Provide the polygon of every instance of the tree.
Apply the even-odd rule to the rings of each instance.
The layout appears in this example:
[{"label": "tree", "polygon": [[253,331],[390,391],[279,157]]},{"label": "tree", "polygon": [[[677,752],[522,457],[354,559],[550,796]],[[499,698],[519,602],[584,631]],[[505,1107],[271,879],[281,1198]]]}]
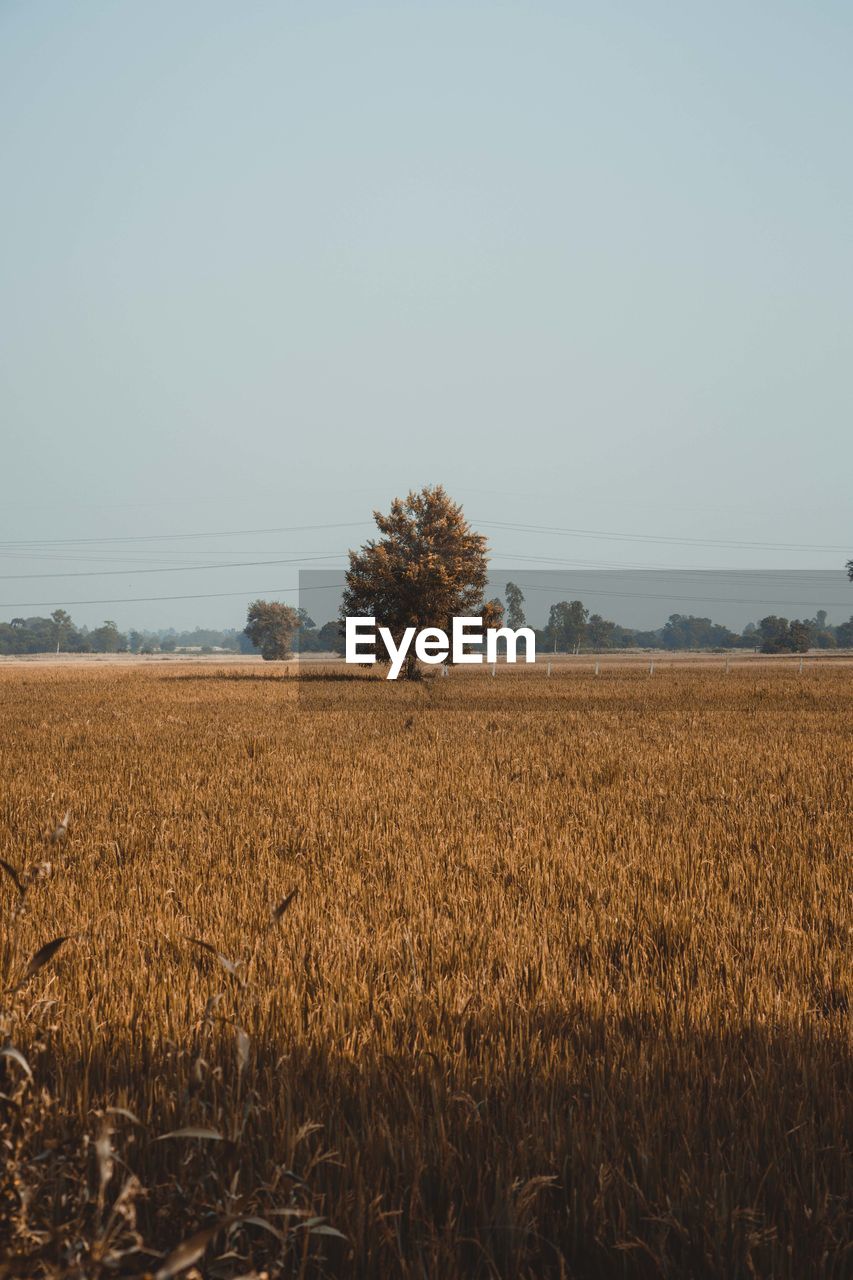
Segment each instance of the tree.
[{"label": "tree", "polygon": [[298,627],[294,646],[299,652],[310,651],[316,648],[316,623],[309,615],[305,609],[300,607],[296,610],[298,622]]},{"label": "tree", "polygon": [[61,644],[72,624],[72,620],[69,614],[63,609],[57,609],[51,615],[51,620],[54,624],[56,629],[56,652],[59,653]]},{"label": "tree", "polygon": [[341,633],[339,621],[328,621],[317,631],[316,647],[319,652],[334,652],[343,655],[345,651],[344,637]]},{"label": "tree", "polygon": [[799,620],[795,620],[790,623],[789,630],[789,643],[791,648],[794,652],[803,653],[807,652],[811,646],[812,632],[809,623]]},{"label": "tree", "polygon": [[835,634],[837,645],[843,648],[853,648],[853,615],[848,621],[840,624],[835,629]]},{"label": "tree", "polygon": [[669,618],[662,631],[662,643],[666,649],[720,649],[736,647],[740,638],[723,625],[714,623],[708,618],[687,615],[673,614]]},{"label": "tree", "polygon": [[849,559],[846,563],[845,567],[848,575],[849,580],[853,581],[853,559]]},{"label": "tree", "polygon": [[770,654],[791,651],[791,641],[789,623],[786,618],[770,615],[760,620],[758,628],[761,644],[761,652]]},{"label": "tree", "polygon": [[106,620],[102,626],[94,630],[89,637],[94,652],[113,653],[126,649],[126,637],[120,633],[116,623],[111,620]]},{"label": "tree", "polygon": [[587,632],[589,641],[594,650],[607,649],[611,644],[615,628],[615,624],[611,621],[605,620],[600,614],[594,614],[589,617],[587,625]]},{"label": "tree", "polygon": [[807,621],[811,634],[811,647],[822,649],[836,648],[837,644],[837,637],[828,622],[827,610],[821,609],[816,612],[815,618]]},{"label": "tree", "polygon": [[300,623],[299,613],[283,603],[257,600],[249,606],[244,633],[261,653],[264,660],[279,660],[291,658],[292,653],[292,642]]},{"label": "tree", "polygon": [[[487,579],[486,538],[472,531],[460,506],[454,503],[441,486],[428,487],[409,493],[405,500],[395,499],[387,516],[375,510],[374,519],[382,537],[367,542],[359,551],[351,551],[340,618],[348,616],[375,617],[377,625],[387,627],[398,645],[407,627],[436,627],[450,632],[454,616],[481,616],[485,627],[495,625],[494,605],[482,603]],[[414,653],[410,650],[401,674],[410,680],[418,677],[419,671]]]},{"label": "tree", "polygon": [[507,582],[505,589],[506,608],[506,625],[514,631],[525,626],[525,615],[523,607],[525,597],[519,587],[514,582]]},{"label": "tree", "polygon": [[547,630],[555,652],[559,648],[567,652],[573,652],[578,649],[585,633],[588,611],[579,600],[569,602],[563,601],[551,606]]}]

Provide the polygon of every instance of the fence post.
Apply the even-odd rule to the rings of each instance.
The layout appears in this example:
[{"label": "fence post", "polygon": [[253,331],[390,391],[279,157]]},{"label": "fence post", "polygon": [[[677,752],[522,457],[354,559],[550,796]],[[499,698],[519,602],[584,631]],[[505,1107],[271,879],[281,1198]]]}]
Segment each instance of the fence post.
[{"label": "fence post", "polygon": [[594,672],[595,676],[599,676],[600,672],[600,665],[598,661],[596,661],[595,666]]},{"label": "fence post", "polygon": [[552,665],[550,661],[547,664],[547,677],[549,677],[550,679],[551,673],[551,667]]}]

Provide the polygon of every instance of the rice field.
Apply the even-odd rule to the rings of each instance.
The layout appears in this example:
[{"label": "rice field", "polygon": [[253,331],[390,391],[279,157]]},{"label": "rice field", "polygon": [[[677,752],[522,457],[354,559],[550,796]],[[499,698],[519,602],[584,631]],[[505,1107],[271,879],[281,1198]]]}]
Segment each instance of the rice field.
[{"label": "rice field", "polygon": [[632,670],[462,674],[408,685],[321,669],[283,680],[275,664],[174,664],[90,668],[22,666],[0,670],[0,1277],[442,1277],[839,1277],[853,1274],[851,1183],[851,744],[853,667]]}]

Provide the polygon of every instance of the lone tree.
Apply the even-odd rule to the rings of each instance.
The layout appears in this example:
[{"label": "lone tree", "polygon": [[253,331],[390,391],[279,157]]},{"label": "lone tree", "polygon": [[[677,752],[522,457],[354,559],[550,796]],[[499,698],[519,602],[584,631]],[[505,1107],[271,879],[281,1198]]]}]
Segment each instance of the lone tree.
[{"label": "lone tree", "polygon": [[[459,505],[454,503],[441,486],[429,487],[408,494],[405,500],[395,499],[387,516],[375,510],[374,519],[382,537],[367,542],[359,551],[350,551],[341,616],[375,617],[378,626],[387,626],[398,645],[407,627],[435,627],[450,632],[454,616],[481,616],[485,627],[495,626],[499,619],[499,603],[482,601],[487,581],[487,545],[485,537],[472,531]],[[410,651],[401,674],[410,680],[420,676],[416,656]]]},{"label": "lone tree", "polygon": [[853,559],[849,559],[846,563],[845,567],[849,578],[853,582]]},{"label": "lone tree", "polygon": [[292,656],[292,642],[300,624],[300,617],[296,610],[282,603],[256,600],[248,607],[247,622],[244,633],[256,648],[260,650],[264,660],[278,660],[287,659]]}]

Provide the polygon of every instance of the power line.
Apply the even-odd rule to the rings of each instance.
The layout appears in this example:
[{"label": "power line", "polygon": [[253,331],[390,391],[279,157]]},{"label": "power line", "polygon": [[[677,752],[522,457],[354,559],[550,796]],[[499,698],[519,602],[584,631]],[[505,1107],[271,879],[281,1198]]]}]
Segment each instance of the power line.
[{"label": "power line", "polygon": [[[743,549],[841,551],[845,548],[799,544],[763,543],[634,534],[482,521],[481,526],[518,532],[606,539],[641,543],[654,542],[676,545],[730,547]],[[165,535],[149,535],[0,543],[0,555],[15,555],[13,548],[115,544],[162,542],[363,527],[369,521]],[[310,561],[336,559],[342,552],[277,559],[167,565],[158,567],[0,575],[3,580],[28,580],[183,572],[306,563]],[[510,556],[505,553],[491,553],[511,560],[586,566],[582,571],[589,572],[589,565],[609,571],[670,573],[692,575],[712,573],[734,579],[755,573],[782,575],[794,585],[803,585],[799,575],[810,572],[836,577],[835,570],[744,570],[682,569],[665,566],[637,566],[632,568],[606,561],[576,561],[544,556]],[[90,600],[13,602],[0,604],[0,608],[34,608],[51,606],[106,605],[129,603],[244,597],[261,594],[287,594],[300,590],[297,586],[262,592],[237,591],[175,594],[150,597],[103,598]],[[744,604],[808,605],[813,602],[670,595],[645,592],[630,593],[584,586],[580,590],[587,594]],[[542,586],[527,583],[526,590],[562,590],[553,583]],[[34,551],[22,555],[49,556],[49,551]],[[325,584],[311,589],[343,589]],[[847,602],[834,601],[832,607],[845,607]],[[220,555],[236,555],[242,553],[220,551]],[[55,553],[57,559],[76,558]],[[86,553],[81,553],[79,559],[91,559]]]},{"label": "power line", "polygon": [[[274,596],[302,591],[335,590],[343,592],[345,583],[333,583],[270,589],[208,593],[181,594],[150,597],[135,597],[66,601],[53,600],[22,602],[7,602],[0,605],[1,609],[47,607],[67,607],[89,605],[104,605],[221,598]],[[644,599],[749,605],[770,605],[811,608],[817,605],[845,609],[852,601],[810,601],[779,599],[717,597],[645,592],[628,592],[607,588],[592,588],[583,586],[583,595],[594,595]],[[526,590],[557,590],[554,584],[526,584]]]},{"label": "power line", "polygon": [[362,527],[372,522],[361,520],[352,522],[252,529],[199,532],[164,535],[131,535],[111,537],[49,539],[32,539],[0,542],[0,547],[8,548],[19,547],[37,547],[150,542],[194,540],[202,538],[248,536],[253,535],[313,531],[345,528]]},{"label": "power line", "polygon": [[193,572],[243,567],[274,566],[304,563],[308,561],[339,559],[342,553],[338,552],[319,555],[294,557],[294,558],[188,565],[170,565],[153,568],[142,568],[76,571],[63,571],[55,573],[23,574],[0,574],[0,580],[75,578],[83,576],[128,576],[142,574],[157,574],[179,572]]},{"label": "power line", "polygon": [[[813,600],[809,601],[784,599],[740,598],[701,596],[646,592],[629,592],[605,588],[596,588],[582,588],[584,596],[593,595],[611,597],[666,600],[671,602],[684,601],[712,604],[720,603],[744,605],[773,605],[789,608],[793,606],[805,608],[820,607],[844,608],[853,606],[852,600],[840,601]],[[542,590],[555,591],[553,585],[528,585],[527,590]]]},{"label": "power line", "polygon": [[[654,535],[550,526],[542,526],[511,522],[473,520],[471,523],[480,527],[510,530],[516,532],[624,541],[642,543],[661,543],[671,545],[722,547],[749,550],[846,552],[850,548],[836,544],[807,544],[721,539],[707,539],[668,535]],[[131,535],[93,538],[33,539],[0,542],[0,548],[37,548],[55,546],[74,546],[155,542],[183,541],[208,538],[231,537],[363,527],[373,522],[363,520],[350,522],[298,526],[197,532],[165,535]]]},{"label": "power line", "polygon": [[[538,571],[521,563],[565,566],[567,571],[588,572],[598,570],[624,574],[634,574],[638,572],[657,573],[667,573],[698,576],[710,574],[734,578],[748,578],[756,575],[773,576],[776,580],[783,579],[798,581],[805,575],[837,580],[846,575],[843,569],[775,569],[769,568],[747,569],[735,569],[710,566],[702,567],[687,567],[667,564],[620,561],[619,562],[494,552],[492,559],[499,554],[507,560],[509,567],[490,568],[490,576],[517,573],[525,574]],[[550,573],[555,571],[545,567],[541,572]]]},{"label": "power line", "polygon": [[[64,561],[114,564],[135,555],[157,567],[128,567],[120,569],[17,574],[0,574],[0,580],[32,580],[87,576],[120,576],[132,574],[231,568],[264,565],[299,564],[315,560],[340,558],[344,553],[338,552],[307,556],[247,561],[194,560],[178,565],[166,560],[130,550],[100,556],[83,553],[76,555],[42,552],[8,552],[0,549],[0,558],[28,558]],[[600,569],[616,572],[663,572],[698,575],[713,573],[719,576],[742,578],[761,573],[797,580],[804,574],[836,579],[845,571],[832,569],[735,569],[710,566],[688,567],[657,563],[570,558],[491,550],[490,559],[502,558],[510,566],[490,571],[503,573],[532,572],[521,563],[565,566],[582,571]],[[240,555],[246,552],[234,551],[220,551],[219,555]],[[164,553],[185,558],[180,551]],[[266,555],[274,556],[276,552],[270,551]]]},{"label": "power line", "polygon": [[707,539],[662,535],[630,534],[608,531],[542,526],[507,522],[481,521],[471,521],[479,527],[503,529],[524,533],[533,533],[636,542],[649,542],[676,545],[723,547],[742,549],[759,550],[845,552],[850,548],[836,545],[797,544],[717,539]]},{"label": "power line", "polygon": [[[97,605],[242,597],[285,594],[307,590],[343,590],[345,583],[335,583],[249,591],[186,593],[141,597],[102,598],[89,600],[8,602],[0,603],[0,609]],[[808,607],[819,603],[827,607],[846,608],[850,601],[811,601],[753,598],[716,597],[646,592],[629,592],[607,587],[592,587],[584,583],[574,588],[585,595],[598,595],[619,597],[695,601],[712,603],[751,604],[771,604],[787,606]],[[628,569],[608,566],[602,569],[579,569],[578,573],[614,572],[620,576],[638,573],[689,575],[694,576],[706,574],[736,579],[730,585],[737,587],[737,579],[752,574],[777,578],[781,573],[792,587],[806,586],[801,577],[807,574],[837,577],[836,571],[826,570],[779,571],[761,570],[738,571],[691,569]],[[243,566],[229,564],[210,566],[181,566],[162,569],[130,570],[126,573],[156,573],[191,570],[195,568],[230,568]],[[568,584],[525,582],[525,591],[566,591],[571,589]],[[246,562],[250,564],[270,564],[303,563],[308,557],[300,557],[293,560]],[[821,590],[830,583],[815,583],[814,591]],[[501,570],[500,577],[513,570]],[[321,556],[309,559],[326,559],[331,557]],[[110,570],[109,574],[122,572]],[[79,576],[63,574],[55,576]],[[547,569],[543,573],[555,572]]]},{"label": "power line", "polygon": [[[259,589],[251,591],[239,591],[212,593],[184,594],[163,596],[119,598],[68,601],[53,600],[29,602],[8,602],[0,605],[1,609],[45,607],[69,607],[81,605],[107,605],[129,603],[143,603],[178,600],[191,600],[233,597],[260,597],[297,593],[301,590],[298,585],[285,588]],[[334,589],[340,591],[344,589],[345,583],[317,585],[310,590],[319,590]]]}]

